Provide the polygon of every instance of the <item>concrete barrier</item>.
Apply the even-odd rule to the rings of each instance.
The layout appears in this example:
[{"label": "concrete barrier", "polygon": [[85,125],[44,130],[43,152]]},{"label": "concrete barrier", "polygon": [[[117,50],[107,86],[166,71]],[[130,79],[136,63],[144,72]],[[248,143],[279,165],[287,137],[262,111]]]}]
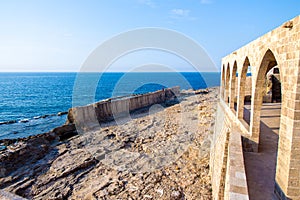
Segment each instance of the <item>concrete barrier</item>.
[{"label": "concrete barrier", "polygon": [[76,128],[80,128],[84,131],[93,127],[97,124],[104,122],[110,121],[120,117],[129,116],[130,112],[156,104],[160,104],[177,99],[180,94],[180,87],[179,86],[171,88],[168,88],[146,94],[125,96],[121,97],[112,98],[108,99],[85,106],[71,108],[68,113],[68,119],[67,124],[75,124]]}]

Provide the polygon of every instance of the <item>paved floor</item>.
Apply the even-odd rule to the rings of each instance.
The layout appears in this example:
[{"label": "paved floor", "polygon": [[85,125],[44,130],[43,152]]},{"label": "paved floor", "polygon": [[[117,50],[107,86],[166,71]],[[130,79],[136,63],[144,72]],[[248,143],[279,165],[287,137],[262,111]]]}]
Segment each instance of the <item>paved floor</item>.
[{"label": "paved floor", "polygon": [[[273,195],[275,181],[276,161],[277,154],[278,138],[280,119],[280,115],[281,103],[264,103],[262,107],[261,116],[260,136],[259,153],[244,152],[244,156],[247,179],[250,200],[265,200],[272,199]],[[244,115],[244,119],[249,123],[250,109],[250,105],[245,105]]]}]

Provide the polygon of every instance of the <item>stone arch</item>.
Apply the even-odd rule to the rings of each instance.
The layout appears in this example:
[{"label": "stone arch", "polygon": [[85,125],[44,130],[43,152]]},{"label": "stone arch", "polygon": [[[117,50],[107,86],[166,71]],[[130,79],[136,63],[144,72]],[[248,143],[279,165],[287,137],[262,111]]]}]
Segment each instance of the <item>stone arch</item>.
[{"label": "stone arch", "polygon": [[[238,82],[239,80],[238,88],[238,92],[237,109],[237,115],[238,119],[242,120],[244,117],[244,110],[245,92],[246,81],[248,68],[250,66],[250,62],[248,56],[246,56],[243,63],[242,69],[241,69],[239,74],[238,75]],[[252,77],[249,78],[249,79],[251,83],[249,84],[252,84]]]},{"label": "stone arch", "polygon": [[237,63],[235,60],[234,62],[231,74],[230,85],[231,85],[230,92],[230,107],[233,111],[234,109],[234,107],[236,95],[236,79],[237,67]]},{"label": "stone arch", "polygon": [[228,62],[226,70],[225,85],[226,86],[225,89],[225,94],[224,99],[226,103],[229,103],[229,96],[230,80],[230,66]]},{"label": "stone arch", "polygon": [[275,66],[277,65],[277,60],[272,52],[269,48],[264,55],[260,64],[256,78],[255,82],[255,86],[252,90],[253,101],[251,103],[251,108],[253,112],[251,112],[251,122],[250,126],[251,134],[252,139],[259,144],[260,124],[261,109],[263,101],[265,81],[265,77],[267,72]]}]

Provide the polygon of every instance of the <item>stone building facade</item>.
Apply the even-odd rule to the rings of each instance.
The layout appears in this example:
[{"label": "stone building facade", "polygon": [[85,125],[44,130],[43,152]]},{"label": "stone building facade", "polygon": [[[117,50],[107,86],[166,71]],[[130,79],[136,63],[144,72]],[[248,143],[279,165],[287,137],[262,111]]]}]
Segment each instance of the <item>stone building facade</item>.
[{"label": "stone building facade", "polygon": [[[263,101],[266,97],[266,81],[268,76],[268,72],[275,67],[279,73],[275,73],[273,78],[280,80],[280,86],[273,90],[277,101],[281,101],[281,109],[276,171],[274,190],[274,197],[281,199],[300,199],[300,16],[298,16],[279,27],[226,56],[222,59],[220,99],[214,136],[211,153],[211,167],[213,191],[214,199],[248,199],[247,177],[244,168],[243,151],[248,151],[259,152],[260,136],[261,112]],[[246,88],[250,88],[251,100],[251,106],[250,123],[245,122],[244,117],[245,96],[250,90]],[[248,67],[251,66],[251,81],[246,81]]]}]

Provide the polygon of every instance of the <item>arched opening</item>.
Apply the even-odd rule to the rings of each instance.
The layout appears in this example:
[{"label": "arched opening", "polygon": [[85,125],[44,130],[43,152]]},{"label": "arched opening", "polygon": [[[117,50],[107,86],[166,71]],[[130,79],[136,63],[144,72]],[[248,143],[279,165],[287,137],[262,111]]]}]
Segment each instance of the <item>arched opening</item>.
[{"label": "arched opening", "polygon": [[[272,105],[274,99],[274,102],[279,101],[278,106],[281,107],[281,94],[280,73],[279,68],[274,66],[277,66],[277,62],[275,57],[271,50],[267,50],[262,60],[258,73],[255,86],[255,90],[253,92],[254,97],[253,99],[252,108],[254,112],[251,113],[251,119],[253,120],[251,124],[252,125],[251,130],[252,137],[259,139],[261,115],[262,107],[263,105],[263,110],[268,110],[266,106]],[[275,94],[273,98],[272,93],[273,89]],[[276,88],[270,88],[270,86],[276,86]],[[278,88],[280,89],[278,92]],[[274,75],[273,70],[275,73]]]},{"label": "arched opening", "polygon": [[237,83],[237,80],[236,82],[237,78],[236,79],[237,75],[237,63],[235,60],[233,67],[231,75],[231,84],[230,101],[230,107],[231,109],[236,111],[237,97],[237,90],[236,92],[237,85],[236,87]]},{"label": "arched opening", "polygon": [[238,109],[237,110],[237,114],[239,119],[247,123],[249,128],[250,122],[251,110],[252,90],[252,75],[250,62],[248,58],[249,57],[246,57],[240,74],[239,75],[239,81],[240,79],[239,88],[239,98],[237,104]]},{"label": "arched opening", "polygon": [[222,68],[222,72],[221,83],[221,98],[224,99],[224,94],[225,96],[224,92],[225,94],[225,67],[223,64]]},{"label": "arched opening", "polygon": [[266,101],[274,103],[280,103],[282,99],[281,94],[281,85],[280,72],[278,66],[275,66],[267,72],[266,81],[266,94],[265,94],[268,98],[266,99],[265,97],[264,101],[266,102]]},{"label": "arched opening", "polygon": [[226,75],[225,84],[226,88],[225,86],[225,93],[224,100],[227,104],[228,103],[230,102],[229,98],[230,98],[229,94],[230,82],[230,67],[229,62],[226,69]]},{"label": "arched opening", "polygon": [[[271,199],[274,191],[277,156],[281,111],[281,86],[280,71],[277,66],[277,62],[275,57],[271,50],[268,50],[263,57],[258,73],[254,90],[253,91],[253,97],[252,107],[253,111],[251,114],[251,132],[253,141],[258,143],[259,156],[256,154],[244,152],[245,167],[248,180],[247,179],[250,199],[256,197],[263,197],[266,199]],[[262,180],[261,177],[265,177]]]}]

